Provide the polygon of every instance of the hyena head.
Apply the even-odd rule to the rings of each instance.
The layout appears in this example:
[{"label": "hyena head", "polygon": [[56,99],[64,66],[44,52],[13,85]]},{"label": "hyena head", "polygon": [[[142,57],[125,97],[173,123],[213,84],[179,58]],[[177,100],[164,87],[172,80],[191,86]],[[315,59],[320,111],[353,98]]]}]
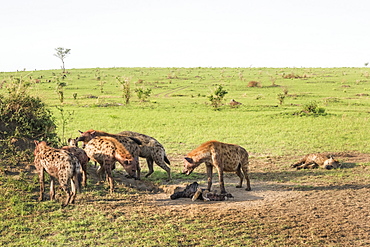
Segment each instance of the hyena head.
[{"label": "hyena head", "polygon": [[79,138],[72,139],[74,138],[69,138],[68,141],[68,145],[72,147],[78,147],[78,142],[77,139]]},{"label": "hyena head", "polygon": [[341,165],[339,161],[333,158],[335,157],[331,156],[326,160],[325,161],[323,165],[323,168],[327,169],[331,169],[340,167]]},{"label": "hyena head", "polygon": [[184,168],[182,173],[188,175],[190,175],[193,171],[199,164],[196,163],[192,158],[186,157],[184,159]]},{"label": "hyena head", "polygon": [[76,140],[77,142],[82,141],[84,143],[83,147],[92,139],[96,137],[96,133],[95,132],[97,131],[93,130],[89,130],[84,132],[80,131],[79,130],[80,134],[80,138],[79,136]]},{"label": "hyena head", "polygon": [[39,141],[34,140],[35,146],[34,154],[35,156],[44,149],[44,147],[48,146],[46,145],[48,144],[44,141],[39,142]]},{"label": "hyena head", "polygon": [[125,170],[128,174],[131,177],[136,179],[137,177],[137,169],[138,165],[136,159],[132,159],[134,160],[126,160],[121,163],[123,166]]}]

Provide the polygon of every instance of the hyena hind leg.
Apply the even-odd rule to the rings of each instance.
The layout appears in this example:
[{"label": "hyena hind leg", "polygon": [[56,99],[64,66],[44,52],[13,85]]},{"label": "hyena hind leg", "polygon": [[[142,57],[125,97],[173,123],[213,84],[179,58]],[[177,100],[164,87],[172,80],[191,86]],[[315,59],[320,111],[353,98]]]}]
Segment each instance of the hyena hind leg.
[{"label": "hyena hind leg", "polygon": [[237,176],[240,178],[240,182],[239,183],[236,187],[237,188],[242,188],[243,178],[244,177],[242,172],[241,171],[240,167],[238,167],[238,169],[236,171]]}]

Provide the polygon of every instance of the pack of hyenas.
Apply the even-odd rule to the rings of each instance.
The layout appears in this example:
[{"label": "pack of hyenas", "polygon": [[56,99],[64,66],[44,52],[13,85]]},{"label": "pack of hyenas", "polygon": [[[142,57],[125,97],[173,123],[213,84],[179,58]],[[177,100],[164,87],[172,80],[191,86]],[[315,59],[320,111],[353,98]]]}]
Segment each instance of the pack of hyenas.
[{"label": "pack of hyenas", "polygon": [[[75,139],[69,139],[69,146],[65,146],[60,149],[51,148],[44,142],[35,141],[34,164],[39,175],[40,185],[40,193],[39,200],[43,200],[44,186],[44,170],[50,175],[50,200],[54,199],[55,195],[54,183],[57,179],[61,187],[66,194],[66,199],[62,207],[74,202],[77,191],[80,191],[81,185],[86,186],[87,176],[87,165],[89,161],[93,161],[101,166],[97,170],[99,177],[105,175],[110,187],[110,192],[114,192],[114,180],[112,175],[116,162],[120,163],[127,173],[129,178],[140,179],[141,173],[139,162],[139,157],[146,159],[149,171],[144,177],[150,176],[154,172],[153,162],[167,172],[167,179],[171,180],[170,163],[163,146],[154,137],[130,131],[124,131],[117,134],[113,134],[95,130],[89,130],[84,132],[80,131],[80,136]],[[221,194],[227,194],[224,185],[224,172],[235,172],[240,179],[239,183],[236,187],[241,188],[245,178],[247,191],[251,190],[250,181],[248,174],[249,154],[243,147],[233,144],[224,143],[212,140],[204,143],[187,154],[184,158],[184,167],[183,174],[189,175],[198,166],[205,162],[208,180],[207,191],[211,191],[213,168],[217,169]],[[327,169],[338,168],[341,164],[330,155],[318,154],[309,154],[291,166],[300,169],[323,167]],[[78,142],[83,142],[82,148],[77,147]],[[69,181],[71,185],[71,191],[68,186]]]}]

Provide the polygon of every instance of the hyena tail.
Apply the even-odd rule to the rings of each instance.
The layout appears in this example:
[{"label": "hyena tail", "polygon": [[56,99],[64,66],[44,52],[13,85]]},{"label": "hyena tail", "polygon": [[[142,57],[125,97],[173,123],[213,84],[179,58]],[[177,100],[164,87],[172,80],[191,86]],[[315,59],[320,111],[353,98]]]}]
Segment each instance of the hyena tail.
[{"label": "hyena tail", "polygon": [[165,153],[164,157],[164,161],[169,165],[170,165],[170,162]]},{"label": "hyena tail", "polygon": [[134,137],[129,137],[129,138],[139,145],[142,145],[142,142],[138,139]]},{"label": "hyena tail", "polygon": [[78,192],[82,193],[81,192],[82,182],[82,177],[81,166],[80,162],[76,162],[75,168],[74,170],[74,174],[73,178],[75,183],[78,190]]}]

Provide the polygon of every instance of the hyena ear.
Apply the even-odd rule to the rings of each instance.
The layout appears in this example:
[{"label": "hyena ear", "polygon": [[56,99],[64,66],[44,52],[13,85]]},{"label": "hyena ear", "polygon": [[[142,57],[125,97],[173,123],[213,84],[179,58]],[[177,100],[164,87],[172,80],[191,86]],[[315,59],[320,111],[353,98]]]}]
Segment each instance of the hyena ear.
[{"label": "hyena ear", "polygon": [[77,131],[82,134],[83,132],[79,130]]},{"label": "hyena ear", "polygon": [[39,143],[39,141],[35,140],[34,139],[34,144],[37,146]]},{"label": "hyena ear", "polygon": [[188,157],[183,158],[188,162],[190,163],[194,163],[193,159]]}]

